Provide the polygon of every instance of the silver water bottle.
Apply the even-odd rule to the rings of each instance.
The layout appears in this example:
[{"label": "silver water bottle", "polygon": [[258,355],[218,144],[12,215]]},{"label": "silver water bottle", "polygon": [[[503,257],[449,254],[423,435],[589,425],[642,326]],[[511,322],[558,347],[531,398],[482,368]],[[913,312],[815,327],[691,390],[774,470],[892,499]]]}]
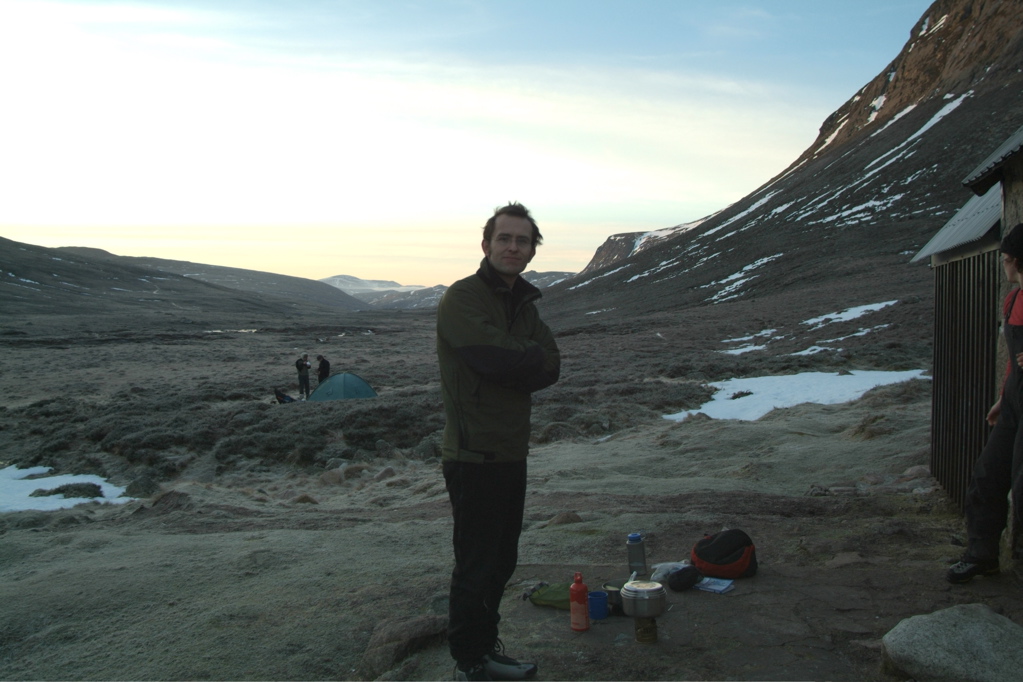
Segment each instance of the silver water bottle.
[{"label": "silver water bottle", "polygon": [[646,563],[645,546],[643,539],[642,534],[637,532],[628,534],[626,545],[629,569],[630,573],[633,572],[640,576],[646,575],[648,571]]}]

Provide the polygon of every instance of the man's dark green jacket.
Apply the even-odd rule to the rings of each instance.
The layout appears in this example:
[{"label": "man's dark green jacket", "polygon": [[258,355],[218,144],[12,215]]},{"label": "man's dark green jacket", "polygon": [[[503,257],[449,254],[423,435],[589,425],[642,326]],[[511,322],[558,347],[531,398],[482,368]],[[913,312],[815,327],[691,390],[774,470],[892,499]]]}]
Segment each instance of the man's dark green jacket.
[{"label": "man's dark green jacket", "polygon": [[476,274],[456,282],[446,291],[439,304],[437,318],[437,350],[441,374],[442,394],[447,418],[442,449],[444,459],[479,463],[519,461],[527,457],[530,431],[531,393],[556,383],[560,370],[560,354],[552,333],[539,316],[534,303],[541,295],[538,289],[519,277],[511,290],[484,259]]}]

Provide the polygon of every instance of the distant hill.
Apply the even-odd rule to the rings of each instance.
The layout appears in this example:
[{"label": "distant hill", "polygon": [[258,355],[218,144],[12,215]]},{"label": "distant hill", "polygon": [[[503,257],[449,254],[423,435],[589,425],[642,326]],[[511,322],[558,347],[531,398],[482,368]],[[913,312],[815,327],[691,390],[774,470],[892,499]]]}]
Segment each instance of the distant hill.
[{"label": "distant hill", "polygon": [[[436,307],[447,286],[439,285],[429,288],[415,285],[401,285],[395,282],[376,280],[363,280],[353,276],[337,275],[320,280],[342,290],[356,298],[377,308],[386,309],[419,309]],[[523,278],[542,289],[572,277],[575,273],[561,272],[550,272],[540,273],[531,271],[523,274]]]},{"label": "distant hill", "polygon": [[280,298],[293,303],[309,304],[343,310],[356,310],[367,308],[364,303],[334,288],[310,279],[252,270],[148,257],[135,257],[117,256],[103,250],[83,247],[60,247],[58,251],[147,268],[163,273],[170,273],[236,290],[274,298]]},{"label": "distant hill", "polygon": [[[317,310],[352,311],[380,308],[396,310],[434,308],[447,286],[425,287],[381,280],[365,280],[341,274],[319,281],[252,270],[149,257],[118,256],[101,249],[82,247],[46,248],[0,238],[0,304],[7,313],[35,314],[98,313],[131,315],[133,310],[144,310],[148,313],[164,311],[180,316],[189,311],[283,315],[315,314]],[[523,275],[542,289],[573,275],[565,272],[538,273],[530,272]]]},{"label": "distant hill", "polygon": [[383,292],[387,291],[410,292],[426,288],[420,285],[402,285],[396,282],[387,280],[364,280],[357,277],[346,275],[337,275],[318,280],[337,288],[352,296],[363,294]]},{"label": "distant hill", "polygon": [[329,286],[309,280],[266,273],[150,258],[133,258],[116,256],[102,250],[72,247],[51,249],[0,238],[0,306],[6,314],[107,314],[169,313],[174,316],[187,316],[189,311],[289,315],[310,310],[354,310],[368,306]]},{"label": "distant hill", "polygon": [[357,294],[354,296],[376,308],[385,309],[399,309],[404,310],[436,307],[447,286],[438,285],[430,288],[421,288],[413,290],[391,290],[369,291]]}]

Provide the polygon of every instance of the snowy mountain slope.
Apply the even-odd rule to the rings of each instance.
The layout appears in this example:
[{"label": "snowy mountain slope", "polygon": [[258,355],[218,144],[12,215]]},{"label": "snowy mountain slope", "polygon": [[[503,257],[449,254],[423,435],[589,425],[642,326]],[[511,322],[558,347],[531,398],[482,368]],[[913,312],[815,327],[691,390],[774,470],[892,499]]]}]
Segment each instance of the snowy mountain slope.
[{"label": "snowy mountain slope", "polygon": [[918,22],[898,58],[824,122],[817,140],[785,171],[742,200],[701,221],[654,233],[617,235],[607,241],[604,258],[596,258],[578,277],[551,289],[547,305],[582,325],[593,319],[581,317],[596,310],[627,311],[631,315],[752,301],[763,307],[765,297],[778,297],[798,315],[836,308],[835,301],[851,305],[912,296],[930,297],[932,286],[927,266],[907,264],[912,256],[970,197],[960,181],[1023,122],[1023,19],[1016,3],[962,0],[938,0]]}]

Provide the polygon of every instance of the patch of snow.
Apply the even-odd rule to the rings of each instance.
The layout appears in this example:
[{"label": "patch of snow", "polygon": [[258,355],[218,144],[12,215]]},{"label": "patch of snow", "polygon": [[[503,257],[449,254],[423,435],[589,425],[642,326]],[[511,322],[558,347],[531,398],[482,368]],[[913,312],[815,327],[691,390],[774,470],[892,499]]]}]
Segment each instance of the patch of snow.
[{"label": "patch of snow", "polygon": [[737,355],[743,354],[748,352],[766,349],[767,345],[749,345],[736,348],[717,351],[724,354]]},{"label": "patch of snow", "polygon": [[[0,470],[0,512],[32,510],[49,511],[73,507],[80,504],[96,501],[105,503],[122,504],[133,500],[135,498],[123,497],[124,489],[113,485],[96,475],[59,475],[27,479],[26,477],[46,474],[51,471],[50,467],[40,466],[25,469],[9,466]],[[52,495],[32,497],[31,493],[39,489],[54,489],[60,486],[78,483],[94,483],[99,486],[103,494],[103,498],[66,498],[60,495]]]},{"label": "patch of snow", "polygon": [[709,217],[686,223],[684,223],[673,227],[656,230],[645,233],[636,238],[632,252],[633,254],[651,246],[656,243],[676,236],[692,230],[705,222]]},{"label": "patch of snow", "polygon": [[803,403],[838,404],[856,400],[872,388],[917,379],[928,379],[924,375],[925,370],[914,370],[898,372],[855,370],[848,374],[809,372],[792,375],[737,378],[708,384],[717,389],[713,399],[696,409],[663,416],[666,420],[681,421],[694,414],[701,412],[715,419],[757,420],[774,409],[790,407]]},{"label": "patch of snow", "polygon": [[820,153],[821,151],[832,143],[842,129],[848,122],[848,117],[841,122],[838,126],[819,148],[814,151],[815,155]]},{"label": "patch of snow", "polygon": [[902,186],[911,184],[925,174],[935,171],[939,166],[939,164],[933,164],[931,167],[920,169],[905,179],[901,181]]},{"label": "patch of snow", "polygon": [[886,95],[882,94],[873,100],[870,105],[873,110],[869,116],[867,122],[872,124],[886,100]]},{"label": "patch of snow", "polygon": [[658,265],[651,269],[639,274],[633,276],[625,282],[630,283],[639,279],[645,277],[655,274],[669,267],[677,262],[679,258],[675,258],[668,261],[663,261]]},{"label": "patch of snow", "polygon": [[832,222],[842,218],[846,218],[855,214],[870,210],[877,212],[889,208],[894,203],[905,195],[903,194],[898,194],[887,198],[886,201],[872,200],[822,219],[818,222],[825,223]]},{"label": "patch of snow", "polygon": [[725,284],[729,284],[725,288],[718,292],[707,300],[715,302],[720,302],[733,297],[732,294],[738,290],[742,285],[758,276],[747,277],[748,273],[766,264],[783,256],[782,252],[774,255],[762,258],[746,266],[741,270],[721,280],[700,287],[705,288]]},{"label": "patch of snow", "polygon": [[574,290],[587,285],[597,280],[614,274],[628,268],[632,264],[628,264],[597,276],[569,288],[569,290]]},{"label": "patch of snow", "polygon": [[778,329],[767,329],[752,335],[730,339],[721,340],[724,343],[738,342],[749,341],[761,337],[771,337]]},{"label": "patch of snow", "polygon": [[891,125],[906,115],[908,112],[917,108],[917,104],[910,104],[897,113],[891,119],[891,120],[879,129],[871,133],[871,137],[882,134]]},{"label": "patch of snow", "polygon": [[703,234],[702,236],[708,236],[723,229],[727,226],[744,218],[757,210],[769,201],[773,197],[781,190],[777,190],[770,193],[756,202],[747,209],[743,211]]},{"label": "patch of snow", "polygon": [[812,355],[821,352],[829,351],[840,352],[842,349],[831,348],[814,345],[802,351],[794,352],[789,355],[800,356]]},{"label": "patch of snow", "polygon": [[903,150],[897,155],[886,161],[885,163],[878,167],[865,173],[859,182],[862,183],[888,166],[898,161],[910,158],[912,156],[916,153],[915,151]]},{"label": "patch of snow", "polygon": [[865,168],[869,168],[883,159],[898,152],[901,154],[904,148],[932,128],[946,116],[953,112],[968,97],[974,95],[971,89],[955,100],[947,104],[940,110],[926,123],[919,129],[899,145],[893,148],[873,161],[867,164]]},{"label": "patch of snow", "polygon": [[941,29],[944,25],[949,15],[944,15],[935,24],[931,29],[927,31],[927,35],[930,35]]},{"label": "patch of snow", "polygon": [[842,311],[830,313],[802,321],[801,324],[808,325],[812,325],[811,329],[816,329],[832,323],[855,319],[869,313],[877,311],[897,303],[897,299],[885,302],[865,305],[848,308]]},{"label": "patch of snow", "polygon": [[4,284],[9,286],[13,286],[21,288],[25,288],[29,289],[33,291],[39,292],[43,291],[40,288],[28,286],[11,282],[5,282]]},{"label": "patch of snow", "polygon": [[862,328],[856,332],[848,335],[832,339],[821,340],[817,343],[835,343],[847,340],[847,339],[857,337],[864,336],[872,332],[889,327],[889,324],[881,324],[883,325],[878,325],[868,328]]}]

